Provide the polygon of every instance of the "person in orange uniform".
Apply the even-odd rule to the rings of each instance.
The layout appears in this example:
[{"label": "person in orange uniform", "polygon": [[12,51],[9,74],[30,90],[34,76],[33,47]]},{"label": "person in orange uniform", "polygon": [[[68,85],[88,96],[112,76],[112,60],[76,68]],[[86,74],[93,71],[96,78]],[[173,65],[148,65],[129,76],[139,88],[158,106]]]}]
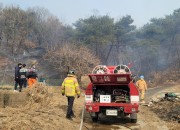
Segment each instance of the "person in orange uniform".
[{"label": "person in orange uniform", "polygon": [[144,99],[145,97],[145,93],[147,89],[147,85],[145,79],[144,81],[144,76],[142,75],[141,74],[140,78],[136,83],[136,85],[139,91],[140,95],[141,103],[145,103]]},{"label": "person in orange uniform", "polygon": [[37,71],[35,65],[33,64],[30,69],[29,69],[27,74],[28,82],[28,87],[30,88],[37,82],[38,74],[37,76]]},{"label": "person in orange uniform", "polygon": [[77,98],[81,97],[80,96],[80,91],[78,82],[76,77],[74,71],[70,71],[69,70],[68,75],[64,80],[61,87],[61,91],[63,96],[66,95],[68,103],[68,105],[66,117],[67,119],[72,120],[73,117],[75,117],[73,110],[72,110],[75,97],[77,94]]}]

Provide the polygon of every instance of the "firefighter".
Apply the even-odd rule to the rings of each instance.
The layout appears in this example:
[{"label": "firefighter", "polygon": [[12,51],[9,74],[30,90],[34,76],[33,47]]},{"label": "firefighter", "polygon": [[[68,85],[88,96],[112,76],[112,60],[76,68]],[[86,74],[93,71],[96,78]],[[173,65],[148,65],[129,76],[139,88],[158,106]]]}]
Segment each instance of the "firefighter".
[{"label": "firefighter", "polygon": [[15,85],[14,90],[16,91],[19,84],[20,87],[20,72],[19,72],[22,66],[21,62],[20,64],[19,62],[18,64],[15,68]]},{"label": "firefighter", "polygon": [[20,70],[20,87],[19,91],[20,93],[22,89],[22,85],[25,89],[27,85],[27,73],[26,64],[23,64],[21,69]]},{"label": "firefighter", "polygon": [[68,103],[68,105],[66,117],[67,119],[72,120],[73,117],[75,117],[73,110],[72,110],[75,97],[77,94],[77,98],[81,97],[80,96],[80,91],[78,82],[76,77],[74,71],[72,71],[72,70],[68,72],[68,75],[64,80],[61,87],[61,91],[63,96],[66,95]]},{"label": "firefighter", "polygon": [[142,75],[141,74],[140,78],[136,83],[138,89],[140,94],[141,103],[145,103],[144,99],[145,97],[145,93],[147,89],[147,85],[145,79],[144,81],[144,76]]},{"label": "firefighter", "polygon": [[37,79],[38,77],[36,67],[34,63],[29,70],[28,68],[27,76],[28,80],[28,87],[31,88],[32,88],[32,87],[36,82],[37,84]]}]

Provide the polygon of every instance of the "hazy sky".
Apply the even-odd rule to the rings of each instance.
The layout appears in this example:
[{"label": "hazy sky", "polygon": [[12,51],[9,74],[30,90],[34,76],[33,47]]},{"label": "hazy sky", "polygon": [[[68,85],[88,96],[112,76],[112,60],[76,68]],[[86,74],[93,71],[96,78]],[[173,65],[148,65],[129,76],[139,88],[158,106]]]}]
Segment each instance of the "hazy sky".
[{"label": "hazy sky", "polygon": [[147,23],[148,23],[151,18],[160,18],[173,13],[174,10],[180,8],[180,0],[0,0],[0,4],[1,3],[5,6],[13,5],[17,5],[23,9],[27,9],[29,7],[37,7],[37,6],[46,8],[47,9],[54,15],[58,17],[63,23],[68,24],[74,23],[74,22],[80,18],[87,18],[96,12],[96,13],[100,15],[104,15],[108,14],[109,16],[114,18],[117,19],[121,18],[122,16],[129,15],[134,19],[134,25],[138,26],[139,27]]}]

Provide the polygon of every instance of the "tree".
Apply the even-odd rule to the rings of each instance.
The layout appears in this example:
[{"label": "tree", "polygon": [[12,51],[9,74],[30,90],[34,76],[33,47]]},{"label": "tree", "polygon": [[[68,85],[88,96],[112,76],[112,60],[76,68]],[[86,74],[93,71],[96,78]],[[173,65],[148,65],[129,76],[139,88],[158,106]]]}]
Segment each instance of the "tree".
[{"label": "tree", "polygon": [[43,57],[47,62],[51,63],[54,68],[58,71],[60,72],[64,72],[65,71],[65,67],[70,67],[70,69],[75,70],[76,73],[79,79],[80,79],[81,76],[91,72],[94,66],[98,65],[100,62],[100,61],[93,53],[93,52],[83,45],[80,45],[67,43],[62,46],[58,46],[51,48],[48,49],[47,54]]},{"label": "tree", "polygon": [[109,17],[108,15],[102,16],[97,16],[93,15],[86,19],[81,19],[74,24],[76,31],[76,38],[78,42],[81,42],[86,44],[90,46],[91,49],[95,50],[96,54],[96,56],[100,57],[103,61],[104,60],[106,56],[105,57],[104,52],[102,48],[109,43],[113,41],[114,37],[114,19]]},{"label": "tree", "polygon": [[75,27],[77,31],[77,39],[84,42],[88,44],[93,43],[103,44],[108,42],[112,40],[113,36],[113,28],[114,24],[113,23],[114,19],[106,15],[107,16],[90,16],[89,18],[85,19],[81,19],[74,24]]},{"label": "tree", "polygon": [[133,24],[132,26],[132,24],[134,20],[130,17],[132,16],[129,15],[125,16],[118,20],[115,24],[115,32],[116,40],[118,44],[126,42],[122,40],[125,40],[125,35],[126,35],[130,32],[134,31],[136,28]]},{"label": "tree", "polygon": [[22,43],[25,41],[27,33],[26,28],[27,23],[26,22],[26,16],[25,12],[18,7],[12,7],[14,6],[10,7],[5,9],[3,9],[2,16],[4,17],[3,20],[3,25],[4,25],[2,29],[4,34],[3,37],[5,42],[4,42],[6,46],[11,48],[11,51],[12,55],[13,55],[19,52],[21,48]]},{"label": "tree", "polygon": [[[131,37],[130,33],[135,30],[136,27],[133,24],[132,26],[133,20],[130,15],[129,15],[122,17],[122,18],[115,22],[114,29],[114,41],[110,47],[108,54],[107,52],[106,64],[108,60],[108,59],[110,56],[110,52],[114,52],[112,53],[111,54],[114,60],[114,64],[118,64],[122,63],[120,64],[126,63],[127,60],[126,60],[128,56],[126,48],[127,48],[129,41],[131,41]],[[114,50],[114,51],[111,50],[115,49]]]}]

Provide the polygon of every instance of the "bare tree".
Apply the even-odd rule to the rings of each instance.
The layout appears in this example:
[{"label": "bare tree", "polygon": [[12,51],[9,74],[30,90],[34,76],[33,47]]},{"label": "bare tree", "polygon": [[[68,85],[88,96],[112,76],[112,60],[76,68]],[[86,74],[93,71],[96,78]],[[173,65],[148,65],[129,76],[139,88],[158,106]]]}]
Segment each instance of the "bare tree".
[{"label": "bare tree", "polygon": [[82,45],[79,45],[67,43],[62,46],[52,48],[48,48],[47,50],[47,54],[44,57],[45,60],[52,64],[52,65],[56,70],[60,72],[64,72],[66,67],[68,66],[70,69],[75,70],[77,77],[78,75],[79,80],[81,76],[91,72],[94,66],[100,64],[100,60],[96,57],[94,53],[86,47]]}]

